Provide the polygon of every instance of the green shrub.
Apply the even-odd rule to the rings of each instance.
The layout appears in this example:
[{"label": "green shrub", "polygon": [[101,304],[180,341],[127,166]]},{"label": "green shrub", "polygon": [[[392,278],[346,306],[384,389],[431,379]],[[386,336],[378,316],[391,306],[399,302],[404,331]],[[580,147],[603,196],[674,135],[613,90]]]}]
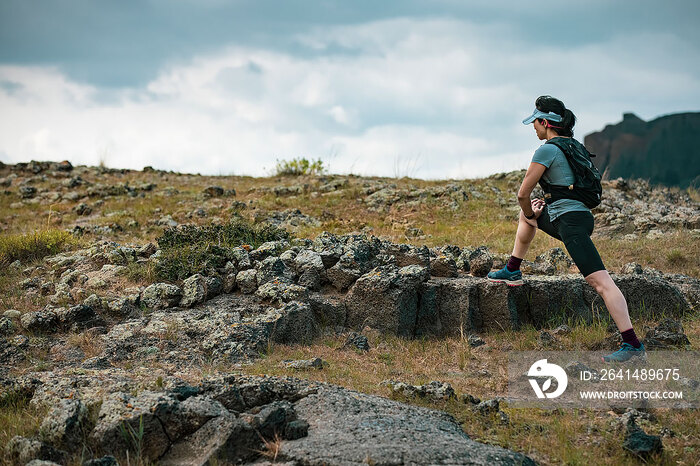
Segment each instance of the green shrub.
[{"label": "green shrub", "polygon": [[319,158],[315,161],[310,161],[305,158],[296,158],[291,160],[277,160],[275,175],[278,176],[289,176],[312,175],[319,175],[325,173],[325,168],[323,167],[323,163]]},{"label": "green shrub", "polygon": [[286,231],[269,224],[252,225],[243,219],[237,218],[226,224],[201,226],[189,225],[166,229],[161,237],[157,239],[162,255],[158,263],[155,267],[155,273],[158,278],[170,281],[182,280],[196,273],[200,273],[212,275],[218,273],[217,269],[223,268],[227,261],[234,259],[231,250],[235,247],[245,245],[255,248],[268,241],[289,240],[291,235]]},{"label": "green shrub", "polygon": [[5,235],[0,236],[0,266],[9,264],[17,260],[23,262],[36,260],[47,256],[56,254],[60,252],[67,246],[75,243],[75,240],[71,234],[63,230],[50,229],[46,230],[35,230],[33,233]]}]

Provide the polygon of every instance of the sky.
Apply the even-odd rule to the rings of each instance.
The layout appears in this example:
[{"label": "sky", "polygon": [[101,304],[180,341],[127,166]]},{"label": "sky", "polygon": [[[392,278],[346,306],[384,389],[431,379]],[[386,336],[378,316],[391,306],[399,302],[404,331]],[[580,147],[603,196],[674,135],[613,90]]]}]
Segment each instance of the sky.
[{"label": "sky", "polygon": [[534,150],[542,143],[522,120],[532,112],[536,96],[548,94],[561,99],[579,118],[574,130],[576,139],[620,121],[626,111],[648,120],[671,113],[700,111],[700,1],[603,0],[552,2],[438,0],[434,1],[226,0],[0,0],[0,161],[11,163],[33,160],[68,160],[75,164],[141,169],[145,166],[186,173],[265,176],[273,172],[277,160],[320,159],[331,173],[446,179],[474,178],[527,167]]}]

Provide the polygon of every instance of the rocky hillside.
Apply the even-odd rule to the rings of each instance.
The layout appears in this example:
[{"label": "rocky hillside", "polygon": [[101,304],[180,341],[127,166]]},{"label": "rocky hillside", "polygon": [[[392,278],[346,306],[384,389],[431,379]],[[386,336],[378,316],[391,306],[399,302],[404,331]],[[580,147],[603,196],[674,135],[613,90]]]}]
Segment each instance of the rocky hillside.
[{"label": "rocky hillside", "polygon": [[[2,167],[0,183],[4,186],[0,326],[0,444],[5,462],[22,465],[37,459],[63,464],[319,464],[524,464],[592,461],[593,445],[606,449],[615,464],[641,457],[655,462],[694,458],[695,408],[672,411],[638,409],[550,413],[508,408],[504,355],[512,349],[614,349],[621,339],[602,302],[581,277],[564,250],[544,238],[524,267],[527,284],[517,289],[487,282],[485,274],[503,265],[508,253],[497,245],[511,243],[516,210],[509,204],[523,173],[500,174],[489,179],[436,182],[336,176],[260,179],[185,175],[149,170],[139,172],[39,162]],[[677,269],[696,270],[700,206],[690,192],[654,187],[645,182],[617,180],[606,184],[606,202],[597,210],[598,242],[621,250],[613,278],[626,296],[639,334],[650,349],[696,350],[700,339],[700,280]],[[22,235],[22,225],[55,233],[51,237]],[[640,256],[649,250],[664,257],[656,269]],[[582,447],[575,452],[556,439],[574,436]],[[689,390],[699,390],[697,377],[682,379]],[[466,231],[482,241],[463,243]]]},{"label": "rocky hillside", "polygon": [[694,138],[700,134],[700,113],[683,113],[663,116],[648,122],[631,113],[625,113],[621,122],[614,125],[607,125],[602,131],[588,134],[583,141],[589,151],[597,155],[594,162],[598,169],[610,179],[619,177],[646,179],[653,183],[684,188],[689,186],[700,187],[700,148]]}]

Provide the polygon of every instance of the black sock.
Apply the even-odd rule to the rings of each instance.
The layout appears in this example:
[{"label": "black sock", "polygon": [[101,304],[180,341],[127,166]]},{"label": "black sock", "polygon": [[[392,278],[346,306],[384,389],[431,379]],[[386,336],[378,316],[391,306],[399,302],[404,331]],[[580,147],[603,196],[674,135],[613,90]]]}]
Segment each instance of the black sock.
[{"label": "black sock", "polygon": [[641,345],[635,333],[633,328],[628,329],[628,330],[621,332],[622,337],[624,342],[629,344],[638,349]]},{"label": "black sock", "polygon": [[508,261],[506,265],[508,271],[513,272],[519,270],[523,259],[518,258],[514,256],[511,256]]}]

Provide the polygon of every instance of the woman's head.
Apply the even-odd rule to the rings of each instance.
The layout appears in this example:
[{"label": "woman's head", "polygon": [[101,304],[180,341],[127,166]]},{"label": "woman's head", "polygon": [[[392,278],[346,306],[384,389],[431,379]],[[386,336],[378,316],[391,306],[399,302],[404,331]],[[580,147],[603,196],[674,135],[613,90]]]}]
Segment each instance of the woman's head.
[{"label": "woman's head", "polygon": [[558,122],[550,121],[543,118],[539,118],[536,120],[546,128],[550,128],[561,136],[573,137],[573,130],[576,120],[575,115],[568,109],[564,105],[560,100],[548,95],[537,97],[535,104],[536,109],[544,113],[552,112],[562,117],[562,121]]}]

